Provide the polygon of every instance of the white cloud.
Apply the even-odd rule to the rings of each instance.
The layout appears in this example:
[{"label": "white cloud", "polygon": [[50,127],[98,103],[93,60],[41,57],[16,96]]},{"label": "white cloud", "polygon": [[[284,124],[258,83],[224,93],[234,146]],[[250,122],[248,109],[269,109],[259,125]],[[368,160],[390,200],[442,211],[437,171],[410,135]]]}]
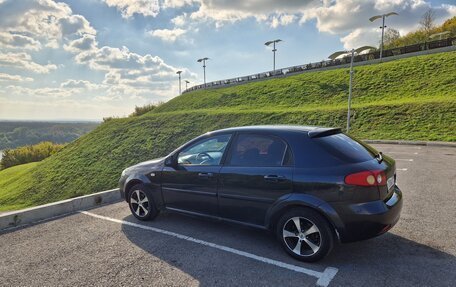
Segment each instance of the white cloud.
[{"label": "white cloud", "polygon": [[374,30],[379,27],[379,23],[371,23],[367,20],[374,15],[386,13],[390,11],[397,11],[401,16],[388,19],[387,23],[391,23],[397,29],[404,34],[417,28],[419,20],[424,12],[431,7],[436,11],[436,22],[440,22],[444,19],[456,15],[456,5],[445,4],[433,5],[428,1],[422,0],[308,0],[301,1],[291,0],[278,1],[272,0],[201,0],[189,1],[172,0],[164,2],[163,7],[180,7],[193,4],[198,10],[176,16],[170,21],[177,27],[184,27],[196,22],[207,21],[215,23],[216,27],[250,18],[263,22],[274,28],[291,24],[298,18],[302,24],[315,19],[317,28],[320,32],[324,32],[339,35],[346,48],[362,43],[373,45],[377,45],[379,32]]},{"label": "white cloud", "polygon": [[356,48],[364,46],[369,46],[378,47],[379,41],[379,30],[374,28],[372,29],[363,28],[359,28],[354,30],[350,33],[340,39],[343,44],[345,49],[349,49]]},{"label": "white cloud", "polygon": [[163,0],[161,7],[165,9],[170,8],[180,8],[185,6],[192,5],[199,2],[198,0]]},{"label": "white cloud", "polygon": [[[106,46],[100,48],[96,38],[97,32],[86,18],[80,15],[75,15],[67,4],[47,0],[21,1],[7,0],[0,3],[0,41],[2,52],[0,56],[0,66],[12,69],[19,69],[31,72],[44,74],[57,69],[57,65],[50,63],[44,64],[36,62],[30,54],[26,53],[25,49],[37,51],[46,48],[58,48],[63,47],[64,50],[73,54],[77,64],[85,65],[90,69],[106,73],[104,83],[97,84],[77,79],[68,80],[60,84],[60,87],[35,89],[25,88],[10,88],[10,91],[19,91],[25,95],[44,95],[49,92],[50,97],[67,97],[83,90],[90,90],[100,96],[106,96],[106,98],[119,99],[125,94],[137,96],[139,98],[151,93],[168,97],[175,95],[173,89],[175,85],[175,73],[178,69],[167,64],[159,57],[148,54],[142,55],[131,52],[126,47],[118,48]],[[151,1],[147,0],[133,1],[107,0],[107,4],[118,9],[125,18],[131,17],[136,13],[148,16],[155,16],[158,11],[158,1]],[[166,30],[151,31],[152,36],[161,38],[166,41],[174,41],[186,31],[182,29]],[[2,75],[3,82],[7,80],[19,82],[30,79]],[[170,1],[166,4],[176,7],[182,4],[178,1]],[[195,79],[196,75],[184,70],[188,78]],[[185,0],[182,2],[191,3]]]},{"label": "white cloud", "polygon": [[71,10],[67,4],[54,2],[49,0],[33,1],[20,1],[8,0],[0,3],[0,29],[6,31],[19,32],[34,38],[48,38],[46,39],[58,38],[61,34],[59,24],[59,19],[66,17],[71,14]]},{"label": "white cloud", "polygon": [[285,15],[282,15],[272,16],[272,19],[270,25],[272,28],[276,28],[280,26],[286,26],[290,24],[294,21],[296,17],[293,15],[283,14]]},{"label": "white cloud", "polygon": [[33,81],[33,78],[27,77],[23,77],[19,75],[13,75],[4,73],[0,73],[0,82],[29,82]]},{"label": "white cloud", "polygon": [[21,52],[22,53],[16,53],[10,52],[12,53],[0,53],[0,66],[11,68],[21,69],[36,73],[43,74],[49,73],[51,71],[57,69],[57,66],[53,64],[49,64],[43,65],[34,62],[29,54]]},{"label": "white cloud", "polygon": [[40,42],[30,37],[23,35],[19,34],[15,34],[7,32],[0,31],[0,47],[11,49],[16,49],[16,48],[20,49],[33,50],[38,50],[42,47],[41,46]]},{"label": "white cloud", "polygon": [[[28,38],[19,38],[16,36],[17,40],[18,48],[22,48],[24,41],[36,49],[43,46],[50,47],[57,47],[62,38],[81,36],[85,34],[95,34],[96,32],[90,25],[90,24],[82,15],[74,15],[67,4],[50,0],[21,1],[7,0],[0,3],[0,31],[4,34],[11,34],[10,38],[15,35],[21,35]],[[37,42],[42,44],[38,46]]]},{"label": "white cloud", "polygon": [[69,16],[59,19],[59,24],[61,29],[61,33],[63,37],[69,36],[70,35],[77,35],[82,36],[86,34],[96,35],[96,31],[84,17],[80,15],[69,15]]},{"label": "white cloud", "polygon": [[109,7],[114,7],[121,12],[123,18],[129,18],[134,16],[134,14],[141,14],[145,16],[150,16],[154,17],[158,14],[160,9],[158,0],[103,0]]},{"label": "white cloud", "polygon": [[318,1],[310,0],[304,0],[300,1],[292,0],[284,0],[280,1],[272,0],[252,0],[248,1],[242,0],[201,0],[199,10],[191,15],[192,19],[213,19],[214,21],[221,22],[227,21],[232,22],[250,17],[254,17],[260,20],[265,20],[270,16],[277,14],[294,14],[299,13],[308,8],[316,5]]},{"label": "white cloud", "polygon": [[[151,95],[165,99],[176,94],[175,87],[176,72],[178,69],[165,63],[160,57],[148,54],[144,55],[140,55],[132,52],[126,47],[116,48],[106,46],[99,48],[98,47],[86,51],[82,51],[76,55],[76,63],[88,65],[91,69],[105,72],[105,79],[101,85],[106,88],[97,98],[97,100],[105,100],[112,99],[118,100],[123,99],[125,95],[141,98],[150,98]],[[190,79],[196,79],[196,75],[187,69],[181,69],[184,76]],[[71,82],[72,86],[77,83]]]},{"label": "white cloud", "polygon": [[8,0],[0,2],[0,41],[2,53],[0,53],[0,66],[25,70],[36,73],[44,74],[56,69],[57,65],[49,63],[45,64],[40,64],[34,61],[31,55],[24,51],[26,50],[38,51],[44,48],[42,47],[56,49],[60,47],[62,42],[73,40],[70,44],[66,45],[68,49],[83,49],[85,43],[81,43],[91,35],[93,38],[96,33],[95,29],[91,27],[89,22],[82,15],[74,15],[68,5],[64,3],[58,3],[51,0],[19,1]]},{"label": "white cloud", "polygon": [[29,88],[21,86],[11,85],[6,87],[6,89],[10,95],[14,96],[23,97],[27,96],[33,98],[45,98],[47,99],[52,98],[56,99],[57,98],[64,98],[69,97],[77,91],[73,89],[53,88],[54,87],[35,88]]},{"label": "white cloud", "polygon": [[183,26],[187,23],[188,15],[188,14],[184,12],[184,13],[171,19],[171,23],[172,23],[176,26],[182,27]]},{"label": "white cloud", "polygon": [[101,88],[101,86],[85,80],[80,80],[70,79],[60,84],[60,88],[69,89],[73,89],[90,90],[94,90],[100,88]]},{"label": "white cloud", "polygon": [[97,49],[98,44],[94,35],[86,34],[85,33],[82,37],[75,40],[71,41],[67,44],[64,45],[64,49],[68,51],[76,54],[79,53],[86,51],[95,50]]},{"label": "white cloud", "polygon": [[148,31],[147,34],[160,39],[163,41],[168,42],[175,42],[180,36],[184,35],[187,31],[183,29],[179,28],[175,28],[173,29],[160,29]]}]

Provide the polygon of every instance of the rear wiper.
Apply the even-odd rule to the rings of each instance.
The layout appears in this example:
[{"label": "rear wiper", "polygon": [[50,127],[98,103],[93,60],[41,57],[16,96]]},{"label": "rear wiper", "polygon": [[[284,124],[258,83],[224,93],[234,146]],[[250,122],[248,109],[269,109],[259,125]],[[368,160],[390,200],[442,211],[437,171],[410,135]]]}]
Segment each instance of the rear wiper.
[{"label": "rear wiper", "polygon": [[382,152],[379,152],[375,157],[380,164],[383,160]]}]

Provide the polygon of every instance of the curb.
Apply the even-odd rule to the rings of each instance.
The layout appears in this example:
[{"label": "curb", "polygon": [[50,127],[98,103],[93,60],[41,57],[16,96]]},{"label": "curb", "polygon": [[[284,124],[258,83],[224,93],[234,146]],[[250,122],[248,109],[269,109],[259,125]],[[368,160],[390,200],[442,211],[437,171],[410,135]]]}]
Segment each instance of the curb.
[{"label": "curb", "polygon": [[452,147],[456,148],[456,142],[440,142],[436,141],[434,142],[418,141],[414,141],[394,140],[362,140],[365,142],[371,144],[387,144],[408,145],[412,145],[429,146],[448,147]]},{"label": "curb", "polygon": [[7,212],[0,215],[0,230],[19,226],[63,215],[72,213],[81,210],[87,209],[109,203],[120,201],[121,197],[119,189],[114,189],[105,191],[56,202],[39,206],[16,211]]}]

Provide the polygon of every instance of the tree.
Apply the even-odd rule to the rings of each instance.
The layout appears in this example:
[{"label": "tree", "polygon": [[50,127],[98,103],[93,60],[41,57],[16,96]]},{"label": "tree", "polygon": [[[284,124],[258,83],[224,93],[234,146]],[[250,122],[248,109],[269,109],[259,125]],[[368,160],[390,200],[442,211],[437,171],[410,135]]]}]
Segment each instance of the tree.
[{"label": "tree", "polygon": [[429,36],[431,32],[434,28],[435,26],[434,21],[435,23],[435,11],[431,8],[424,13],[421,19],[420,24],[423,31],[425,32],[426,36]]},{"label": "tree", "polygon": [[387,28],[387,29],[384,35],[384,45],[385,47],[394,46],[394,44],[397,40],[401,38],[399,31],[392,28]]},{"label": "tree", "polygon": [[439,32],[449,31],[451,33],[450,36],[452,37],[456,37],[456,16],[445,21],[440,28],[440,30]]}]

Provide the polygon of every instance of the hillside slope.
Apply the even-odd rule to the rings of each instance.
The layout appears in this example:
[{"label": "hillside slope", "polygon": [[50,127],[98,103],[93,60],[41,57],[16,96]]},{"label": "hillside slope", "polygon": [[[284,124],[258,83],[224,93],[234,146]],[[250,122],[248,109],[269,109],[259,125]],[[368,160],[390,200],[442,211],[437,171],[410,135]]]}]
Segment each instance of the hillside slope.
[{"label": "hillside slope", "polygon": [[[0,185],[1,193],[9,196],[0,196],[1,210],[40,204],[99,191],[115,187],[122,169],[132,164],[166,154],[184,142],[206,131],[233,126],[257,124],[300,124],[305,125],[346,126],[347,69],[329,71],[307,73],[280,79],[275,79],[227,88],[189,93],[176,98],[143,116],[111,120],[101,125],[92,132],[67,145],[62,151],[32,167],[28,173],[22,174],[20,184]],[[382,139],[435,140],[456,141],[456,52],[452,52],[405,59],[381,64],[356,68],[354,96],[353,100],[354,114],[351,133],[360,138]],[[4,180],[0,172],[0,183]]]}]

